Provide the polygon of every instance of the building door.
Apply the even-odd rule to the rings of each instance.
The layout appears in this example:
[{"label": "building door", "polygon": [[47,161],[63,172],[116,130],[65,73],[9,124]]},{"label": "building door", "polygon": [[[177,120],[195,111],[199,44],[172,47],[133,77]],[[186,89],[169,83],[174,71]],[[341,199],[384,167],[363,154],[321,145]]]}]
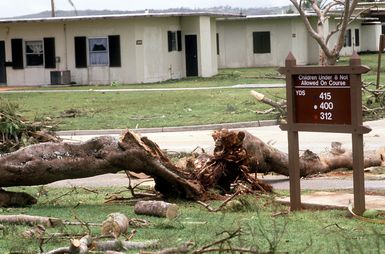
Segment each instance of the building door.
[{"label": "building door", "polygon": [[197,35],[185,35],[185,40],[186,68],[186,76],[198,76],[198,63],[197,44]]},{"label": "building door", "polygon": [[0,85],[5,85],[7,81],[6,76],[5,59],[5,43],[4,41],[0,41]]}]

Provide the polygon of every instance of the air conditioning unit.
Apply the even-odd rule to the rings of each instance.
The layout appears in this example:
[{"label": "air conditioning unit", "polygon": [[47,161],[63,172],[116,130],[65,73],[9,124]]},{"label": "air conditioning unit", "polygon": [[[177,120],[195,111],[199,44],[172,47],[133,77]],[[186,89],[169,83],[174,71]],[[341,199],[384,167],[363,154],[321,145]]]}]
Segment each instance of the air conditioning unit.
[{"label": "air conditioning unit", "polygon": [[69,85],[71,82],[71,75],[69,70],[64,70],[66,71],[51,71],[50,73],[51,85]]}]

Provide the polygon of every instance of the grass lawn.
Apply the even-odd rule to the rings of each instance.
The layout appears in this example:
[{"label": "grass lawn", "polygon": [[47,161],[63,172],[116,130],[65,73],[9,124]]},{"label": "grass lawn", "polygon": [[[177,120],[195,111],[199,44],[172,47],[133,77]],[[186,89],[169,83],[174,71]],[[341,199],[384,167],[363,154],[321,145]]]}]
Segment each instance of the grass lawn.
[{"label": "grass lawn", "polygon": [[[180,216],[173,220],[147,216],[141,216],[133,214],[133,206],[126,204],[104,204],[103,201],[107,194],[124,190],[123,188],[104,188],[91,191],[83,188],[67,189],[46,188],[46,193],[39,198],[39,203],[30,208],[23,208],[1,209],[1,214],[24,214],[57,217],[65,220],[101,223],[106,219],[109,213],[120,212],[131,218],[141,218],[150,221],[150,227],[136,228],[137,232],[131,241],[159,240],[159,248],[174,247],[189,241],[194,242],[194,250],[226,237],[240,228],[242,233],[221,245],[225,248],[232,247],[254,248],[262,253],[382,253],[385,247],[384,229],[383,225],[370,224],[347,217],[347,212],[338,210],[320,211],[304,211],[287,214],[287,207],[273,203],[271,197],[258,196],[242,196],[242,210],[211,213],[201,206],[193,202],[175,201],[180,208]],[[0,253],[37,253],[39,249],[39,241],[35,239],[25,239],[19,235],[31,227],[25,226],[9,226],[4,223],[4,227],[0,232]],[[50,235],[54,233],[84,234],[88,233],[95,237],[100,235],[100,227],[63,226],[56,228],[49,228],[46,232],[46,241],[42,246],[45,252],[56,248],[69,246],[69,239],[61,239]],[[36,196],[37,192],[42,190],[38,187],[27,187],[27,192]],[[220,202],[213,202],[212,206],[217,207]],[[9,188],[15,190],[20,190],[20,188]],[[128,196],[128,192],[122,194]]]},{"label": "grass lawn", "polygon": [[[259,103],[249,95],[250,89],[224,89],[189,91],[171,91],[161,92],[157,91],[137,92],[96,92],[92,89],[147,88],[200,87],[209,87],[228,86],[237,84],[260,83],[283,83],[283,79],[273,79],[281,76],[276,72],[277,68],[243,68],[239,69],[226,69],[220,70],[219,74],[211,78],[188,78],[180,80],[174,80],[152,84],[142,84],[126,85],[116,84],[109,86],[50,87],[49,89],[89,89],[89,92],[75,93],[40,93],[0,94],[0,99],[5,98],[18,104],[21,114],[31,120],[43,117],[49,117],[55,119],[58,124],[58,130],[125,128],[161,127],[246,121],[274,119],[278,116],[271,114],[255,114],[257,110],[262,111],[268,108],[266,105]],[[361,56],[363,64],[370,66],[373,70],[363,76],[363,81],[369,83],[376,80],[376,72],[377,54],[365,54]],[[258,89],[258,91],[265,94],[270,98],[277,100],[285,99],[285,89],[273,88],[269,89]],[[71,118],[63,117],[65,111],[76,111],[76,116]],[[340,58],[339,65],[348,65],[348,58]],[[374,119],[384,115],[369,115],[366,119]],[[368,94],[364,94],[364,104],[366,103]],[[385,83],[385,75],[381,75],[384,83]],[[48,89],[42,87],[33,89]],[[385,66],[381,69],[385,70]]]},{"label": "grass lawn", "polygon": [[[265,105],[259,103],[249,95],[250,89],[217,89],[213,90],[152,92],[114,92],[102,93],[98,92],[74,93],[38,93],[4,94],[0,96],[18,104],[20,113],[29,119],[49,116],[59,122],[59,129],[63,130],[80,129],[134,128],[175,126],[230,122],[249,121],[274,118],[274,115],[256,115],[255,110],[269,108]],[[276,96],[283,97],[284,89],[261,89],[260,91],[272,97]],[[65,111],[76,109],[78,112],[76,117],[61,117]]]}]

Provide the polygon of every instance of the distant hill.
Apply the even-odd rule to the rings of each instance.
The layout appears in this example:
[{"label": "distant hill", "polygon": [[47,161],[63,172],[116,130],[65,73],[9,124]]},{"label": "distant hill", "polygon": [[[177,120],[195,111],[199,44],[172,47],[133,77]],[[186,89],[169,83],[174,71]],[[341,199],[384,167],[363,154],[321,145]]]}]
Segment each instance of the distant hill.
[{"label": "distant hill", "polygon": [[[142,13],[146,11],[150,13],[154,13],[185,12],[195,12],[200,11],[204,12],[229,13],[248,15],[258,15],[279,14],[286,13],[290,10],[289,6],[278,7],[260,8],[249,8],[245,9],[239,8],[235,8],[228,6],[217,6],[219,7],[193,9],[187,8],[176,8],[161,10],[151,9],[149,10],[124,11],[118,10],[80,10],[76,12],[73,10],[64,11],[62,10],[56,10],[56,17],[82,16],[108,15],[115,14],[119,14]],[[43,12],[32,14],[14,17],[12,18],[46,18],[51,16],[51,11],[43,11]]]}]

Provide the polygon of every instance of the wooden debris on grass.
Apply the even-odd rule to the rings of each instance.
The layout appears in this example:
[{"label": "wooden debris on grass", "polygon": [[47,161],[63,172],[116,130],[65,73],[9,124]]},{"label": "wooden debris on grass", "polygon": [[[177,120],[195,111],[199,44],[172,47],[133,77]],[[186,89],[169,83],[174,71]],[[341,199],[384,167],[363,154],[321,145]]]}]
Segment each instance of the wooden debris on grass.
[{"label": "wooden debris on grass", "polygon": [[55,135],[52,130],[54,129],[52,119],[48,117],[32,122],[25,119],[16,112],[18,106],[4,99],[0,98],[0,154],[15,151],[22,147],[33,144],[44,142],[59,142],[60,138]]},{"label": "wooden debris on grass", "polygon": [[282,100],[278,102],[271,99],[265,96],[264,94],[251,90],[250,93],[254,98],[258,101],[267,105],[271,106],[271,108],[264,111],[258,111],[255,113],[260,114],[264,114],[277,113],[279,119],[285,118],[285,117],[287,113],[286,105],[286,101],[284,100]]},{"label": "wooden debris on grass", "polygon": [[42,225],[48,227],[54,227],[58,226],[63,225],[63,221],[58,218],[50,217],[34,216],[21,214],[19,215],[0,215],[0,223],[9,224],[20,225],[24,224],[31,225]]},{"label": "wooden debris on grass", "polygon": [[170,219],[174,218],[178,216],[178,206],[175,204],[169,203],[162,201],[140,201],[135,204],[134,208],[134,212],[137,214],[148,215],[152,216],[165,217],[169,219]]},{"label": "wooden debris on grass", "polygon": [[37,224],[39,225],[34,226],[34,227],[23,232],[22,231],[22,235],[23,237],[31,239],[32,238],[38,239],[42,239],[44,236],[46,229],[43,225]]},{"label": "wooden debris on grass", "polygon": [[127,233],[129,225],[129,219],[124,214],[120,213],[112,213],[110,214],[109,214],[107,219],[102,223],[102,229],[101,231],[103,235],[110,235],[114,237],[115,239],[119,237],[121,235]]},{"label": "wooden debris on grass", "polygon": [[124,241],[120,240],[104,241],[100,241],[93,239],[90,235],[86,235],[79,239],[71,239],[69,247],[63,247],[55,249],[45,253],[46,254],[87,254],[94,251],[103,252],[113,251],[113,252],[117,251],[138,250],[150,248],[154,248],[158,245],[158,241],[154,240],[153,241],[139,242]]}]

